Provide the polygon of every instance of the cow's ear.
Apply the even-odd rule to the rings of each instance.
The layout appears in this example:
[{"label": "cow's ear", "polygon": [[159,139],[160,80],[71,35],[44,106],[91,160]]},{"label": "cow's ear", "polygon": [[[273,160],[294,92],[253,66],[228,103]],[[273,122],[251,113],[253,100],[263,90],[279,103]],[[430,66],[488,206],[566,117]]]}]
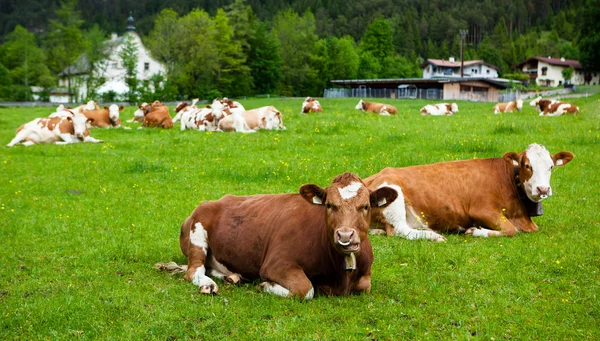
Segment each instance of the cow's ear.
[{"label": "cow's ear", "polygon": [[562,151],[561,151],[552,156],[553,161],[555,166],[562,166],[566,164],[571,161],[574,157],[574,154],[570,152]]},{"label": "cow's ear", "polygon": [[88,118],[86,122],[89,123],[93,123],[94,122],[94,118]]},{"label": "cow's ear", "polygon": [[307,184],[300,187],[299,192],[302,197],[309,203],[319,205],[323,205],[326,199],[326,195],[325,190],[317,185],[313,184]]},{"label": "cow's ear", "polygon": [[371,207],[375,207],[382,208],[387,206],[397,199],[398,195],[397,191],[389,187],[383,187],[379,188],[375,191],[370,193],[370,199]]},{"label": "cow's ear", "polygon": [[119,111],[120,111],[124,110],[124,106],[122,105],[119,106]]},{"label": "cow's ear", "polygon": [[204,107],[211,109],[212,108],[211,105],[207,105]]},{"label": "cow's ear", "polygon": [[109,107],[108,106],[104,106],[103,109],[108,110],[109,110]]},{"label": "cow's ear", "polygon": [[67,120],[72,122],[72,118],[68,116],[66,118]]},{"label": "cow's ear", "polygon": [[508,152],[503,155],[504,160],[505,160],[509,163],[514,166],[519,166],[520,164],[521,159],[520,155],[514,152]]}]

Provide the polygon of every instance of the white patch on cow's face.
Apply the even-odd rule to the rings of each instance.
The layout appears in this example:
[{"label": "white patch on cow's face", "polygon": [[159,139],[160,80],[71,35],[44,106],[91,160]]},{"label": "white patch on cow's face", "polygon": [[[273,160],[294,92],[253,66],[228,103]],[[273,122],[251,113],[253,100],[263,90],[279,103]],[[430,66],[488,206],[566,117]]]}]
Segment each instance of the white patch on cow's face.
[{"label": "white patch on cow's face", "polygon": [[200,222],[199,222],[194,225],[195,226],[195,230],[194,231],[190,231],[190,242],[194,245],[199,247],[206,253],[207,253],[208,245],[208,240],[207,231],[205,230]]},{"label": "white patch on cow's face", "polygon": [[537,106],[539,102],[542,98],[541,96],[540,96],[536,98],[529,103],[529,105],[533,107]]},{"label": "white patch on cow's face", "polygon": [[523,101],[520,99],[519,99],[516,101],[517,105],[517,110],[521,111],[523,106]]},{"label": "white patch on cow's face", "polygon": [[451,112],[453,113],[457,113],[458,111],[458,105],[456,103],[452,103],[451,106]]},{"label": "white patch on cow's face", "polygon": [[84,136],[85,132],[88,128],[87,129],[87,124],[88,118],[81,114],[76,114],[72,119],[73,124],[74,128],[74,132],[75,136],[81,138]]},{"label": "white patch on cow's face", "polygon": [[525,154],[529,160],[532,174],[530,178],[523,183],[523,187],[529,199],[535,202],[539,202],[552,195],[550,184],[551,173],[554,163],[550,154],[544,146],[537,144],[532,144],[526,149]]},{"label": "white patch on cow's face", "polygon": [[217,119],[219,119],[223,116],[224,116],[225,105],[223,105],[220,101],[214,100],[212,104],[211,103],[211,108],[213,116]]},{"label": "white patch on cow's face", "polygon": [[275,284],[268,283],[264,283],[263,286],[263,291],[266,293],[274,294],[275,295],[284,297],[288,297],[290,293],[291,292],[287,289],[278,284],[274,283]]},{"label": "white patch on cow's face", "polygon": [[85,110],[91,111],[95,109],[96,107],[95,102],[93,101],[88,101],[86,105],[85,106]]},{"label": "white patch on cow's face", "polygon": [[344,199],[349,199],[353,198],[357,195],[359,190],[363,185],[359,182],[352,182],[351,184],[346,186],[346,187],[341,188],[337,188],[343,200]]},{"label": "white patch on cow's face", "polygon": [[119,107],[115,104],[111,104],[109,107],[109,116],[112,122],[117,122],[118,119],[119,121]]},{"label": "white patch on cow's face", "polygon": [[145,116],[144,113],[145,110],[148,106],[148,104],[144,102],[140,106],[134,113],[134,117],[138,118],[142,118]]},{"label": "white patch on cow's face", "polygon": [[363,100],[361,99],[355,107],[356,110],[363,110]]}]

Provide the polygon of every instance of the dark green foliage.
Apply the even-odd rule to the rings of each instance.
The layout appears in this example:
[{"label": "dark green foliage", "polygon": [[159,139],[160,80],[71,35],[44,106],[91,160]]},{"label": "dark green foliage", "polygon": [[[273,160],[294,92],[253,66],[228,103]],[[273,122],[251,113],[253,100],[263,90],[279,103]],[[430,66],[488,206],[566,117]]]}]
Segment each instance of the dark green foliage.
[{"label": "dark green foliage", "polygon": [[282,63],[279,42],[274,34],[268,30],[268,23],[266,23],[257,20],[253,22],[254,30],[254,36],[251,41],[251,48],[248,55],[248,64],[252,76],[254,80],[254,92],[258,94],[274,94],[277,90],[279,82],[282,76]]},{"label": "dark green foliage", "polygon": [[581,21],[581,30],[579,38],[578,46],[581,52],[581,62],[583,66],[592,70],[600,71],[600,0],[587,0],[584,8],[582,8],[581,14],[583,17]]}]

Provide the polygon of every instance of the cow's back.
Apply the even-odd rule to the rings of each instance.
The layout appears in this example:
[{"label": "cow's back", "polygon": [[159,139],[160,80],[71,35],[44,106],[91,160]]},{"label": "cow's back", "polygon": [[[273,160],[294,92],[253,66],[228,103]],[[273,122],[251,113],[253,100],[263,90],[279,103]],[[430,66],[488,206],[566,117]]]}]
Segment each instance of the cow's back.
[{"label": "cow's back", "polygon": [[99,110],[86,111],[82,111],[83,115],[87,117],[88,119],[92,119],[91,124],[92,126],[104,128],[112,126],[109,113],[108,110],[104,109],[97,109]]},{"label": "cow's back", "polygon": [[435,231],[457,232],[460,227],[468,227],[478,223],[475,219],[478,209],[487,209],[486,204],[491,201],[496,202],[500,207],[504,203],[509,204],[513,201],[516,194],[511,176],[507,174],[508,170],[506,161],[500,158],[446,162],[401,168],[387,168],[363,181],[372,190],[385,183],[399,185],[408,203],[413,209],[415,214]]}]

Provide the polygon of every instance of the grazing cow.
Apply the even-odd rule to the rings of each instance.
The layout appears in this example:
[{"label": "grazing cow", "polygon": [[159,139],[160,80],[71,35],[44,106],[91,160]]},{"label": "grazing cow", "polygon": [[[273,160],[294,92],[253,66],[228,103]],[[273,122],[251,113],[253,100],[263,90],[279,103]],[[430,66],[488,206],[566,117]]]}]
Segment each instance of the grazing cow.
[{"label": "grazing cow", "polygon": [[99,143],[104,141],[95,139],[89,135],[89,131],[87,127],[87,123],[93,120],[77,113],[72,117],[37,118],[32,121],[21,126],[16,132],[16,137],[6,147],[11,147],[19,143],[25,146],[30,146],[34,144],[45,143],[66,144],[82,142]]},{"label": "grazing cow", "polygon": [[387,104],[378,103],[372,102],[365,102],[361,99],[354,109],[358,110],[362,110],[364,112],[368,112],[378,114],[383,116],[396,115],[398,111],[394,106]]},{"label": "grazing cow", "polygon": [[540,113],[540,116],[559,116],[563,114],[568,113],[576,115],[579,113],[579,108],[576,106],[569,103],[563,102],[555,102],[545,107],[544,111]]},{"label": "grazing cow", "polygon": [[88,111],[84,111],[83,114],[85,116],[89,119],[91,119],[91,127],[109,128],[113,127],[117,128],[121,127],[120,113],[124,108],[122,105],[118,107],[115,103],[109,106],[111,107],[104,106],[104,108],[102,109]]},{"label": "grazing cow", "polygon": [[[172,119],[169,113],[169,108],[165,105],[159,101],[155,101],[152,105],[146,105],[144,109],[144,120],[142,126],[145,127],[158,127],[168,129],[172,128],[173,124]],[[137,128],[141,129],[142,127]]]},{"label": "grazing cow", "polygon": [[499,103],[494,106],[494,114],[512,112],[516,110],[518,111],[522,111],[523,100],[519,99],[514,101],[506,103]]},{"label": "grazing cow", "polygon": [[[260,129],[271,130],[287,130],[283,123],[282,113],[273,106],[266,106],[263,107],[246,111],[241,115],[246,123],[249,130],[256,130]],[[218,123],[219,130],[228,131],[236,130],[236,118],[228,116]]]},{"label": "grazing cow", "polygon": [[306,114],[312,112],[321,112],[323,111],[319,101],[311,97],[307,97],[302,104],[302,107],[301,114]]},{"label": "grazing cow", "polygon": [[456,103],[443,103],[439,104],[435,104],[427,105],[420,109],[420,113],[425,116],[428,115],[437,116],[452,115],[458,112],[458,107]]},{"label": "grazing cow", "polygon": [[470,160],[445,162],[401,168],[385,168],[380,172],[364,180],[371,191],[382,186],[391,187],[397,191],[398,199],[391,205],[384,209],[373,209],[375,227],[383,227],[388,235],[396,235],[411,239],[428,239],[436,241],[446,240],[438,232],[461,232],[478,237],[513,236],[517,231],[530,232],[537,231],[538,227],[530,218],[542,214],[541,201],[553,194],[550,185],[551,170],[556,166],[563,166],[573,159],[574,154],[564,151],[551,155],[543,145],[531,144],[522,153],[508,152],[501,158],[476,159]]},{"label": "grazing cow", "polygon": [[208,275],[233,283],[239,283],[241,279],[250,280],[260,279],[262,291],[280,296],[310,299],[316,294],[335,295],[347,295],[353,292],[369,291],[373,256],[368,234],[372,206],[383,208],[394,202],[397,193],[389,188],[381,188],[370,192],[357,175],[350,173],[345,173],[336,177],[331,185],[325,189],[313,184],[302,185],[298,194],[268,194],[249,196],[235,196],[227,195],[218,200],[201,203],[184,222],[181,228],[180,241],[181,250],[188,259],[187,267],[170,263],[156,264],[157,268],[171,272],[186,272],[185,279],[198,286],[202,294],[218,294],[218,286]]},{"label": "grazing cow", "polygon": [[546,108],[557,101],[553,100],[550,100],[544,99],[540,96],[533,100],[529,103],[531,107],[536,107],[540,113],[543,113],[546,109]]}]

